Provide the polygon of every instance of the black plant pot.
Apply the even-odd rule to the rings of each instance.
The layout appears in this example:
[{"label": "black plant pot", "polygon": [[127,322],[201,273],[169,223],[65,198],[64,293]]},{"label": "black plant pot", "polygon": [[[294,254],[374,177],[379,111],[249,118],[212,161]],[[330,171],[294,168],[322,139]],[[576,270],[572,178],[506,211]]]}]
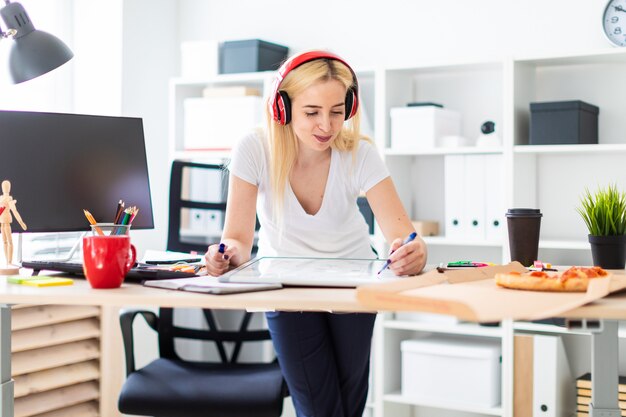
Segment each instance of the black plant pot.
[{"label": "black plant pot", "polygon": [[626,235],[604,236],[587,235],[591,246],[593,262],[595,266],[599,266],[606,269],[624,269],[626,260]]}]

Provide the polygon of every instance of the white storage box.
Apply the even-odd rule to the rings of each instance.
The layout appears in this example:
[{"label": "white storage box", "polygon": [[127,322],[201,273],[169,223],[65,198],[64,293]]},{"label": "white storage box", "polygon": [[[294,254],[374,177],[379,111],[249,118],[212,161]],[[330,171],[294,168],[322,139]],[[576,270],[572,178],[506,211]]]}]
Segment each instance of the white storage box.
[{"label": "white storage box", "polygon": [[391,149],[401,151],[410,151],[430,149],[437,147],[439,138],[451,135],[459,135],[461,130],[461,118],[459,113],[455,111],[435,106],[416,106],[412,107],[405,107],[393,108],[390,110],[391,122]]},{"label": "white storage box", "polygon": [[189,150],[223,150],[231,149],[236,142],[262,123],[263,99],[257,96],[241,96],[235,97],[190,98],[184,100],[184,149]]},{"label": "white storage box", "polygon": [[499,341],[474,339],[448,338],[437,336],[414,340],[406,340],[401,343],[402,359],[402,395],[415,402],[467,405],[479,407],[492,407],[500,404],[501,392],[501,365],[500,360],[501,350]]}]

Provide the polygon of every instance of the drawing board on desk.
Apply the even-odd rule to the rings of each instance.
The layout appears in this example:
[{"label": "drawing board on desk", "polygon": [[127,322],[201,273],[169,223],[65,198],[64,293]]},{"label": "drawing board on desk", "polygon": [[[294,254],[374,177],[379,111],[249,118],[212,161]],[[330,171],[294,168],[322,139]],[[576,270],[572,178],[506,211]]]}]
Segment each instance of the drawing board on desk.
[{"label": "drawing board on desk", "polygon": [[386,260],[382,259],[316,258],[302,257],[263,257],[254,259],[227,273],[220,277],[220,282],[256,283],[260,282],[271,283],[279,283],[286,286],[342,287],[353,288],[361,285],[394,281],[398,279],[388,268],[380,274],[377,274],[385,264]]}]

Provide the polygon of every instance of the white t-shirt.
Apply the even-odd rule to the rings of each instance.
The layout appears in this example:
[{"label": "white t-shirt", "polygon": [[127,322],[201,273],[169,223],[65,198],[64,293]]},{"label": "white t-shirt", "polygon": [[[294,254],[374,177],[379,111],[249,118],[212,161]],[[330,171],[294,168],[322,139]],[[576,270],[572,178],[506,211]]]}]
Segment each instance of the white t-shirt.
[{"label": "white t-shirt", "polygon": [[318,212],[313,215],[307,214],[297,199],[290,185],[286,186],[283,223],[282,227],[273,220],[273,207],[272,191],[269,182],[269,147],[266,139],[254,133],[240,140],[232,151],[229,167],[231,174],[258,187],[257,212],[260,224],[258,244],[258,256],[290,256],[374,258],[374,254],[371,249],[367,225],[358,208],[356,201],[361,191],[366,192],[389,175],[387,168],[374,147],[366,141],[359,141],[359,148],[353,163],[352,151],[339,151],[332,148],[330,167],[322,204]]}]

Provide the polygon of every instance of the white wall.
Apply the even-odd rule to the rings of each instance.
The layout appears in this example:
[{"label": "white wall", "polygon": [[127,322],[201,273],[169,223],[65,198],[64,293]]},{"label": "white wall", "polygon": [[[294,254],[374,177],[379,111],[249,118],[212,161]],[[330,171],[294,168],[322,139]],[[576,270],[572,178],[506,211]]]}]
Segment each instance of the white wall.
[{"label": "white wall", "polygon": [[137,247],[139,258],[145,249],[165,249],[169,192],[169,170],[167,150],[168,90],[168,79],[177,75],[178,63],[178,42],[176,29],[177,9],[176,2],[171,0],[91,0],[87,1],[74,1],[75,75],[73,84],[75,112],[136,117],[143,119],[155,225],[154,230],[132,232],[133,242]]},{"label": "white wall", "polygon": [[[72,83],[73,71],[73,60],[59,68],[42,76],[24,83],[14,85],[9,82],[7,56],[13,41],[9,39],[0,39],[0,109],[7,110],[52,111],[71,111],[73,104],[71,89],[67,88]],[[73,31],[72,25],[70,0],[27,0],[21,2],[36,29],[48,32],[60,38],[72,49],[71,39]],[[0,27],[6,30],[4,23],[0,18]]]},{"label": "white wall", "polygon": [[565,53],[611,48],[601,29],[601,16],[607,1],[593,0],[572,0],[567,2],[551,0],[416,0],[412,1],[402,0],[320,0],[313,2],[278,0],[253,1],[249,0],[180,0],[180,41],[197,40],[227,40],[257,38],[286,45],[293,51],[315,48],[327,48],[341,55],[357,68],[393,67],[414,65],[418,63],[457,60],[469,61],[516,55]]}]

